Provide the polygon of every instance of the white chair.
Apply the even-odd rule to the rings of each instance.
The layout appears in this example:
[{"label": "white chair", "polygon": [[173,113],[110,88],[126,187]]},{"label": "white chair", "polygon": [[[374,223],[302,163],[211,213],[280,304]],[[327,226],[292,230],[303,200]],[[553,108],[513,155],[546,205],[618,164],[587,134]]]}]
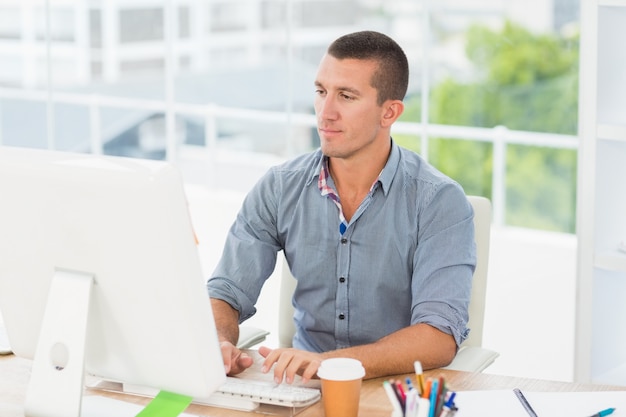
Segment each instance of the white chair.
[{"label": "white chair", "polygon": [[476,268],[473,277],[469,308],[469,321],[468,326],[471,330],[469,336],[462,344],[453,361],[445,369],[475,372],[481,372],[495,361],[499,353],[482,347],[484,316],[489,257],[492,212],[491,201],[485,197],[475,196],[468,196],[468,199],[474,210],[474,220],[477,262]]},{"label": "white chair", "polygon": [[[469,322],[468,326],[471,330],[468,338],[464,341],[452,363],[445,368],[446,369],[474,372],[482,372],[500,355],[496,352],[482,347],[483,326],[488,265],[491,223],[491,204],[488,198],[477,196],[468,196],[468,199],[474,210],[475,237],[477,249],[477,264],[474,274],[469,309]],[[286,262],[283,262],[279,300],[278,337],[280,347],[291,347],[295,328],[293,320],[294,311],[291,301],[292,295],[295,289],[296,281],[293,277]],[[257,328],[241,326],[238,347],[243,348],[249,348],[265,339],[268,332]]]}]

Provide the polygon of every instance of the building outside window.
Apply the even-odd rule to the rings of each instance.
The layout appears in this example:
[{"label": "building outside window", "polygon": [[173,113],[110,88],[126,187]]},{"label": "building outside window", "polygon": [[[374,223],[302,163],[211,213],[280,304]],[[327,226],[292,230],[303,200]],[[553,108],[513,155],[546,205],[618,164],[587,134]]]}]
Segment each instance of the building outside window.
[{"label": "building outside window", "polygon": [[[279,160],[318,146],[312,115],[312,82],[317,65],[328,43],[345,32],[366,29],[384,31],[399,41],[408,54],[412,71],[406,111],[393,134],[396,141],[423,154],[437,167],[460,182],[468,193],[484,195],[493,200],[497,223],[570,233],[575,232],[578,24],[578,0],[525,1],[483,0],[464,1],[296,0],[213,0],[197,1],[129,0],[122,2],[72,0],[0,1],[0,143],[183,161],[182,154],[206,148],[275,155]],[[159,140],[142,136],[156,128],[164,128]]]}]

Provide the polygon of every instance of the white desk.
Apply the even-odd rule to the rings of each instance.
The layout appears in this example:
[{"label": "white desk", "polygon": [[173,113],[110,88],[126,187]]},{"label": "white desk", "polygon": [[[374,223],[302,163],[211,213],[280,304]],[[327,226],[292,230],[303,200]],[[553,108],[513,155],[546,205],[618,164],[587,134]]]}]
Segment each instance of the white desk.
[{"label": "white desk", "polygon": [[[425,373],[426,377],[443,375],[452,389],[458,391],[502,389],[512,389],[517,387],[528,391],[596,391],[619,390],[626,391],[626,387],[621,387],[548,381],[486,374],[443,370],[432,370]],[[17,405],[23,404],[24,397],[30,374],[31,361],[10,355],[0,357],[0,403],[7,403]],[[364,381],[362,390],[359,417],[385,417],[390,415],[392,408],[382,387],[382,381],[389,378],[381,378]],[[188,408],[187,413],[216,417],[249,417],[256,414],[244,412],[193,405]],[[103,393],[99,391],[95,393],[87,391],[87,395],[102,395],[144,405],[149,399],[119,394]],[[319,417],[324,415],[322,404],[318,403],[299,413],[298,417]],[[403,375],[396,378],[402,378],[414,375]]]}]

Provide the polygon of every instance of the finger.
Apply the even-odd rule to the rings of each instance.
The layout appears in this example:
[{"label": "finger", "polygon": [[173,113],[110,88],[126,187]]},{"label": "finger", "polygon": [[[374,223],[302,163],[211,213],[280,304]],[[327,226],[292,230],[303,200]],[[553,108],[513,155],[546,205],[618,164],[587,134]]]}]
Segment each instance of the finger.
[{"label": "finger", "polygon": [[253,359],[248,355],[229,342],[221,342],[220,345],[222,355],[224,363],[224,368],[227,375],[235,375],[245,370],[253,364]]},{"label": "finger", "polygon": [[242,371],[250,367],[254,362],[253,358],[248,355],[247,353],[243,352],[241,352],[237,359],[238,368]]},{"label": "finger", "polygon": [[296,355],[294,355],[291,359],[286,368],[284,372],[285,379],[288,384],[290,384],[294,382],[296,374],[300,371],[301,367],[306,366],[306,361],[302,358]]},{"label": "finger", "polygon": [[235,348],[232,353],[230,375],[234,375],[242,372],[253,364],[253,360],[250,356]]},{"label": "finger", "polygon": [[274,350],[270,348],[265,346],[260,346],[258,350],[259,354],[265,358],[266,357]]},{"label": "finger", "polygon": [[275,349],[273,350],[266,347],[260,347],[258,351],[265,359],[261,369],[263,373],[267,373],[272,367],[280,356],[280,350]]},{"label": "finger", "polygon": [[287,383],[292,383],[296,380],[296,375],[300,375],[305,383],[309,381],[315,374],[321,363],[317,356],[310,353],[299,352],[293,356],[285,371],[285,378]]},{"label": "finger", "polygon": [[220,348],[223,360],[225,373],[227,374],[230,372],[232,360],[230,346],[232,345],[228,342],[220,342]]},{"label": "finger", "polygon": [[292,363],[296,357],[296,355],[294,351],[290,349],[280,351],[280,356],[278,357],[274,366],[274,381],[278,384],[282,383],[284,376],[289,376],[287,382],[291,383],[296,372],[292,372],[288,375],[286,375],[287,369]]},{"label": "finger", "polygon": [[321,364],[321,361],[317,360],[312,360],[308,365],[302,374],[302,382],[305,383],[309,382],[315,375]]}]

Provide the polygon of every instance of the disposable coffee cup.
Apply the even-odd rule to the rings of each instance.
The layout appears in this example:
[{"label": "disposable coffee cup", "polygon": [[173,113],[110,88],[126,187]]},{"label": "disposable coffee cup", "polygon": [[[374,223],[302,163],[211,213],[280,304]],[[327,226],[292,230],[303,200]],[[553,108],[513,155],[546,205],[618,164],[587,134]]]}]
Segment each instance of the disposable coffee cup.
[{"label": "disposable coffee cup", "polygon": [[361,362],[355,359],[347,358],[334,358],[323,360],[317,372],[317,374],[321,381],[322,399],[325,413],[325,417],[357,417],[358,415],[361,385],[365,372]]}]

